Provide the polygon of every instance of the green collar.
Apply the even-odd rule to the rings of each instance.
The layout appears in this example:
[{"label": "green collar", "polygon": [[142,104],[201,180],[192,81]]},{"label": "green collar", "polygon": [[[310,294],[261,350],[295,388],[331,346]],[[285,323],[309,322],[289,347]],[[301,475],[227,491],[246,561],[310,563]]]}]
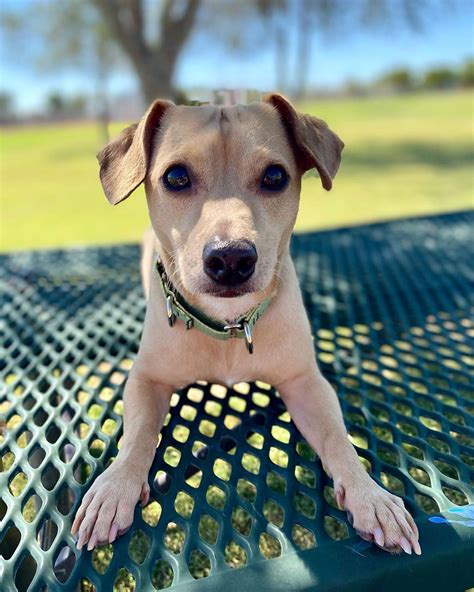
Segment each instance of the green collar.
[{"label": "green collar", "polygon": [[233,338],[245,339],[248,352],[253,354],[252,330],[258,320],[263,314],[269,305],[271,298],[266,299],[237,319],[235,323],[230,324],[207,316],[201,311],[189,304],[173,285],[167,275],[161,260],[157,258],[156,267],[162,292],[165,298],[168,321],[171,328],[175,323],[176,319],[182,320],[188,330],[195,328],[207,335],[222,340],[227,340]]}]

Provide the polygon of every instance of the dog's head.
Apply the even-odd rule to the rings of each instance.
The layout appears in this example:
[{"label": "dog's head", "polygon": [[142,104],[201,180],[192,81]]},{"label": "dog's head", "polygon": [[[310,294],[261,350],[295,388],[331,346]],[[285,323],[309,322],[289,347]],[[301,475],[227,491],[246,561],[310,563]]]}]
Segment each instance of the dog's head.
[{"label": "dog's head", "polygon": [[198,302],[231,298],[248,308],[270,293],[276,285],[281,259],[286,250],[297,214],[302,174],[313,167],[317,169],[324,188],[329,190],[340,163],[343,144],[324,122],[312,116],[298,114],[282,96],[273,94],[260,103],[228,107],[208,106],[176,106],[170,102],[158,100],[153,103],[139,123],[129,127],[99,153],[100,175],[105,194],[113,205],[125,199],[144,181],[151,222],[161,246],[163,262],[175,285]]}]

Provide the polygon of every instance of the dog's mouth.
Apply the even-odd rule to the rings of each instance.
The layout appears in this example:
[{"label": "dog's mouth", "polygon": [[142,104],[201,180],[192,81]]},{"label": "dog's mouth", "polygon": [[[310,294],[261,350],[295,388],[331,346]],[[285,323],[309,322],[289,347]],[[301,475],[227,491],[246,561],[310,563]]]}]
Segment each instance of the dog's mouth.
[{"label": "dog's mouth", "polygon": [[225,286],[215,286],[204,290],[202,293],[211,296],[218,298],[235,298],[251,294],[255,291],[247,287]]}]

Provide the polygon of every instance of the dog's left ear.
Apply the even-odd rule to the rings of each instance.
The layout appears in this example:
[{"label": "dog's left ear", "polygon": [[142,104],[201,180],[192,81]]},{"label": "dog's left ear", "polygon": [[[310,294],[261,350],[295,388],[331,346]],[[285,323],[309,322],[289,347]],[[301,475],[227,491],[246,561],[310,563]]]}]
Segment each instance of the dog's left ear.
[{"label": "dog's left ear", "polygon": [[123,130],[118,137],[105,146],[97,155],[100,166],[100,178],[104,192],[110,203],[114,205],[126,199],[145,179],[150,161],[152,148],[153,136],[166,109],[175,104],[164,100],[156,100],[149,108],[138,124],[134,124]]},{"label": "dog's left ear", "polygon": [[335,176],[339,167],[344,144],[338,136],[330,130],[325,122],[313,116],[297,113],[291,104],[279,94],[270,94],[265,97],[264,101],[275,107],[284,126],[296,156],[298,164],[304,172],[315,167],[319,173],[323,187],[327,190],[332,189],[332,180]]}]

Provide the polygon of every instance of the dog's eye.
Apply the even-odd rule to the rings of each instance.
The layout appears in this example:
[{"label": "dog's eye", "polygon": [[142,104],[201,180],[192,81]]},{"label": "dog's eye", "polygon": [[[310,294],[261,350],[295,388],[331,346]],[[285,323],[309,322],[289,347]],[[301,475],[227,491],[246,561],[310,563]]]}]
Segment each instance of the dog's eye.
[{"label": "dog's eye", "polygon": [[268,190],[273,191],[279,191],[283,189],[286,185],[288,180],[288,176],[284,168],[280,165],[275,164],[271,165],[266,169],[261,182],[261,187]]},{"label": "dog's eye", "polygon": [[164,183],[167,188],[173,191],[179,191],[191,187],[191,182],[187,170],[184,166],[180,165],[174,165],[167,170],[164,175],[163,178]]}]

